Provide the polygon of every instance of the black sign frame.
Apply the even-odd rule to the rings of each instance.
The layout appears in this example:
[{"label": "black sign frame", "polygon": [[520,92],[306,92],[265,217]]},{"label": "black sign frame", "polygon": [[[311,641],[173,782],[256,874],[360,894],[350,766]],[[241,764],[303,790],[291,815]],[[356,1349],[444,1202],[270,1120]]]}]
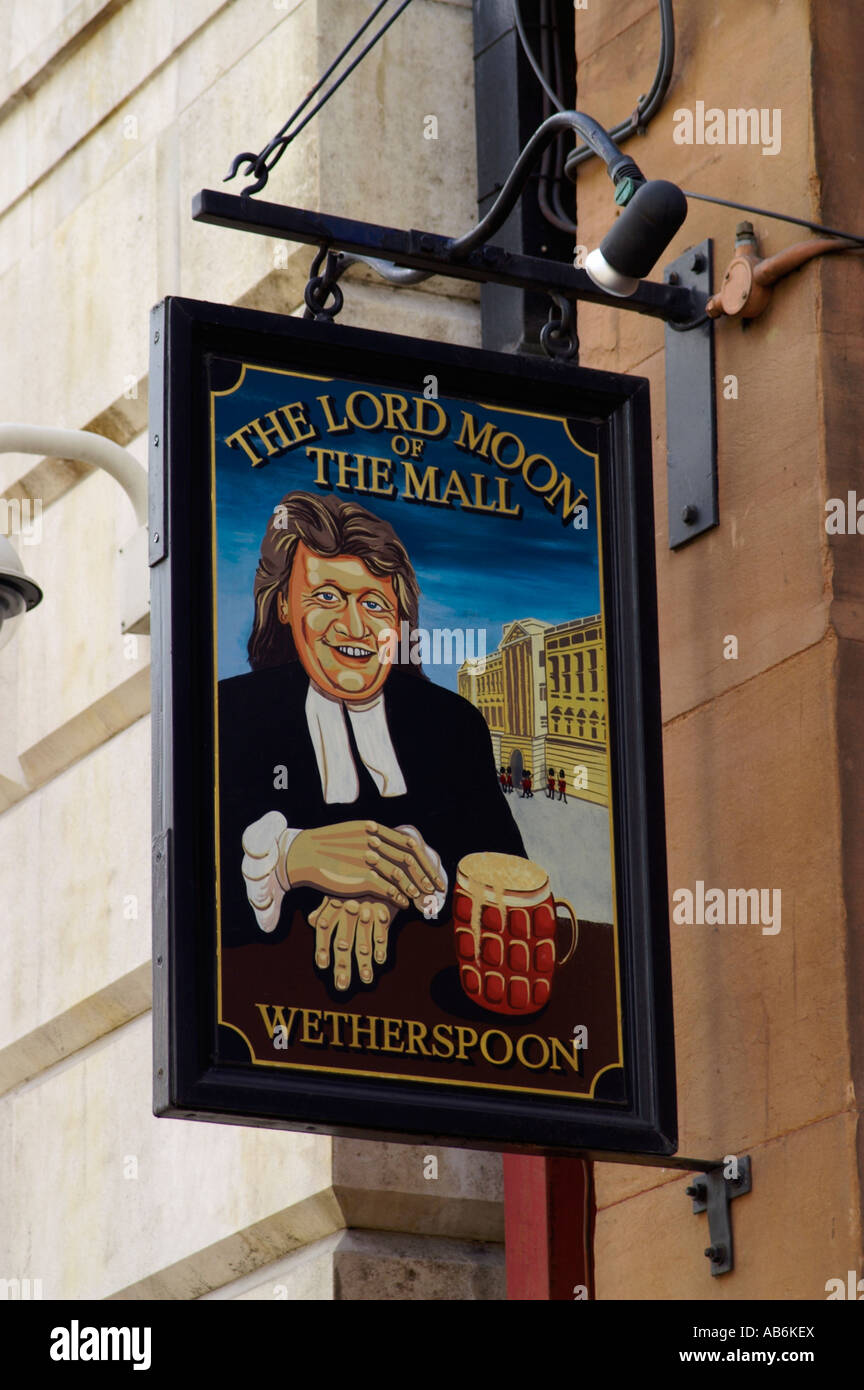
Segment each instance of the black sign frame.
[{"label": "black sign frame", "polygon": [[[654,1162],[676,1153],[677,1134],[656,602],[649,384],[645,379],[578,368],[559,360],[507,355],[184,299],[168,297],[152,312],[150,382],[150,514],[152,621],[154,1111],[155,1115],[405,1142]],[[621,1000],[628,1102],[581,1101],[577,1107],[546,1095],[526,1097],[392,1080],[233,1069],[213,1062],[215,955],[213,941],[215,894],[213,835],[212,587],[209,568],[210,512],[205,363],[211,354],[247,357],[257,362],[306,368],[397,388],[435,374],[440,394],[487,402],[525,401],[533,411],[549,410],[594,423],[604,446],[604,486],[601,493],[614,829],[621,959]]]}]

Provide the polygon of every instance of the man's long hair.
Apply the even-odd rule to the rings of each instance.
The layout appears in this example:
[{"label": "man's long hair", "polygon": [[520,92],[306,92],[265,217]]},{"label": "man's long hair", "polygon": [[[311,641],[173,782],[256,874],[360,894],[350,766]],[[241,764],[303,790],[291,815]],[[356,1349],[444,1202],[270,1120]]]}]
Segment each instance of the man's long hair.
[{"label": "man's long hair", "polygon": [[[392,578],[398,604],[398,621],[406,620],[410,630],[417,628],[420,586],[405,548],[390,524],[354,502],[346,502],[335,496],[293,492],[286,495],[274,510],[264,535],[254,583],[254,622],[248,642],[248,661],[253,670],[282,665],[299,659],[290,626],[279,621],[276,596],[280,594],[287,600],[290,575],[299,541],[320,556],[352,555],[362,561],[373,575]],[[423,675],[419,664],[411,664],[400,642],[400,659],[393,664],[412,674]]]}]

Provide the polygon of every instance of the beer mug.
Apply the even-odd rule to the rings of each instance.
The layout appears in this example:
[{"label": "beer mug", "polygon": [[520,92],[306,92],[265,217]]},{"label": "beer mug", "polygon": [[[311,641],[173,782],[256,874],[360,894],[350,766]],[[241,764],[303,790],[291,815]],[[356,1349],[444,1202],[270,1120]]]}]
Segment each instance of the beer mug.
[{"label": "beer mug", "polygon": [[461,984],[467,995],[484,1009],[503,1014],[516,1015],[535,1012],[549,1001],[556,962],[557,910],[562,908],[569,916],[573,939],[559,966],[571,959],[578,941],[578,922],[570,902],[554,899],[547,872],[533,861],[497,852],[482,852],[465,856],[458,865],[453,898],[455,941]]}]

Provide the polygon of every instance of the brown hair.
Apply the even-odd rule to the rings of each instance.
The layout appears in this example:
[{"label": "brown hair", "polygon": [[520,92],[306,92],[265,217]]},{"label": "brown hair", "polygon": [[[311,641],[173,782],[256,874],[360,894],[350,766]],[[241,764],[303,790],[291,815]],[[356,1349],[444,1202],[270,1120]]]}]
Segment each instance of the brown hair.
[{"label": "brown hair", "polygon": [[[276,598],[279,593],[287,600],[290,575],[298,543],[302,541],[310,550],[322,556],[353,555],[362,561],[373,575],[392,578],[397,599],[399,620],[406,620],[411,630],[417,627],[420,588],[406,550],[389,523],[354,502],[346,502],[333,495],[325,496],[292,491],[274,508],[264,536],[253,588],[254,604],[253,626],[248,642],[248,660],[253,670],[285,664],[299,659],[290,626],[279,621]],[[409,663],[400,643],[400,660],[393,663],[414,674],[423,675],[419,664]]]}]

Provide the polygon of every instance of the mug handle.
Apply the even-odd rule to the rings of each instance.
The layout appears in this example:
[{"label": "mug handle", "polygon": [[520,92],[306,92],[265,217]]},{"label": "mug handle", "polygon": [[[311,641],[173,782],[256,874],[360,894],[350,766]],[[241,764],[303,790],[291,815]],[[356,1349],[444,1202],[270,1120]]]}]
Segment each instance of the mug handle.
[{"label": "mug handle", "polygon": [[574,953],[578,942],[579,926],[575,911],[567,899],[555,899],[554,903],[556,910],[556,922],[557,920],[557,910],[559,907],[564,909],[568,912],[573,935],[571,944],[566,954],[557,964],[562,966],[570,960]]}]

